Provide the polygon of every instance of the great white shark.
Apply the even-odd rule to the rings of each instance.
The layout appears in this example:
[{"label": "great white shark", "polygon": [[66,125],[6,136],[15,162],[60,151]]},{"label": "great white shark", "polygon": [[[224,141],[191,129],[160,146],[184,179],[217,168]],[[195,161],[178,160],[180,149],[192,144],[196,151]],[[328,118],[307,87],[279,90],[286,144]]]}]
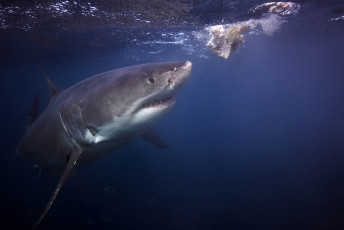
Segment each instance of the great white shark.
[{"label": "great white shark", "polygon": [[20,155],[29,160],[36,166],[51,173],[62,175],[45,209],[32,229],[36,229],[46,215],[63,185],[77,166],[88,164],[105,156],[137,137],[141,137],[159,147],[167,149],[167,145],[151,127],[164,116],[175,104],[175,95],[185,84],[190,77],[192,65],[189,61],[173,62],[153,63],[133,66],[114,70],[99,74],[82,81],[67,89],[61,90],[53,84],[43,71],[44,76],[49,88],[51,100],[47,107],[40,116],[37,116],[37,99],[33,105],[27,124],[27,130],[18,146],[17,151]]}]

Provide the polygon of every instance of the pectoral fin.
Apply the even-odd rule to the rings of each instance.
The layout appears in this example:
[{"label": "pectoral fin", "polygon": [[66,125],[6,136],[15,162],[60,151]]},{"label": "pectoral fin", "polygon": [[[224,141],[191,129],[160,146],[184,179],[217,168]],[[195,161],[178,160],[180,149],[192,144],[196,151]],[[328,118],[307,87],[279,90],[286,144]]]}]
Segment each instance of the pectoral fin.
[{"label": "pectoral fin", "polygon": [[158,133],[156,133],[152,128],[145,133],[142,136],[141,134],[141,138],[142,138],[147,141],[150,142],[156,146],[160,148],[163,148],[168,149],[169,147],[167,143],[160,137]]},{"label": "pectoral fin", "polygon": [[41,222],[44,218],[48,212],[60,191],[62,187],[71,174],[73,170],[73,169],[76,164],[82,153],[82,150],[78,149],[80,150],[78,150],[70,155],[70,158],[62,176],[61,177],[56,187],[54,192],[51,197],[45,209],[41,215],[39,219],[33,227],[32,230],[36,229]]}]

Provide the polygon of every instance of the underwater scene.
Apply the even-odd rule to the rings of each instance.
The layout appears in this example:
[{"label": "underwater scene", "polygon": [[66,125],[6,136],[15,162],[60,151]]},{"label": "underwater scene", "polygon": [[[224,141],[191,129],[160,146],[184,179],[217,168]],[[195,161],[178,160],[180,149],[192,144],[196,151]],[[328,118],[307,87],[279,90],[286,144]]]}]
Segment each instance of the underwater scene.
[{"label": "underwater scene", "polygon": [[344,229],[344,2],[340,0],[296,0],[292,2],[272,2],[257,0],[99,0],[59,0],[7,1],[0,1],[0,46],[1,156],[0,230],[49,229],[188,230],[237,230]]}]

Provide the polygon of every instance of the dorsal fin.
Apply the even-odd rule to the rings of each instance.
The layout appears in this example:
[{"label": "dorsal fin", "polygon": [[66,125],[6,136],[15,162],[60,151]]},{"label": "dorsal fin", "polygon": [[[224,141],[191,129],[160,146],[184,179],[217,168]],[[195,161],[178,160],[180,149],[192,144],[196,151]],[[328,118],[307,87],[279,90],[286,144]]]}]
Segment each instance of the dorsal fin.
[{"label": "dorsal fin", "polygon": [[38,95],[36,95],[33,102],[28,116],[27,119],[26,127],[29,128],[36,119],[37,119],[38,115]]},{"label": "dorsal fin", "polygon": [[58,194],[64,184],[71,174],[76,164],[82,153],[82,152],[81,148],[78,148],[75,152],[71,154],[67,165],[62,176],[61,177],[48,203],[47,204],[45,209],[36,223],[33,227],[32,230],[35,230],[44,218],[50,209]]},{"label": "dorsal fin", "polygon": [[47,84],[50,96],[50,100],[51,99],[61,91],[57,86],[53,84],[42,67],[40,65],[39,67],[42,73]]}]

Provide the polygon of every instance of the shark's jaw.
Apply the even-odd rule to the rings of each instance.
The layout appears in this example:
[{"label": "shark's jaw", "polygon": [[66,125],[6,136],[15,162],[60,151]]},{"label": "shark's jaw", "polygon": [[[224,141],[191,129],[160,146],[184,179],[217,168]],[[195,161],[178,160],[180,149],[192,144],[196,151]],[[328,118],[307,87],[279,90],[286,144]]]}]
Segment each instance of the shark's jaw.
[{"label": "shark's jaw", "polygon": [[176,102],[176,100],[174,96],[171,96],[167,97],[163,97],[156,99],[148,100],[148,101],[141,104],[135,111],[135,112],[129,122],[129,123],[138,128],[150,127],[153,125],[163,117],[174,106]]},{"label": "shark's jaw", "polygon": [[136,103],[136,109],[133,110],[133,116],[139,116],[141,112],[142,113],[146,113],[150,111],[155,111],[156,113],[163,112],[163,111],[168,109],[173,106],[176,102],[176,101],[175,97],[171,95],[172,96],[155,96],[151,98],[140,100]]},{"label": "shark's jaw", "polygon": [[138,109],[138,111],[142,110],[143,109],[157,108],[162,107],[167,107],[172,106],[175,102],[176,101],[174,97],[173,96],[169,96],[164,98],[152,100],[145,103],[141,105]]}]

